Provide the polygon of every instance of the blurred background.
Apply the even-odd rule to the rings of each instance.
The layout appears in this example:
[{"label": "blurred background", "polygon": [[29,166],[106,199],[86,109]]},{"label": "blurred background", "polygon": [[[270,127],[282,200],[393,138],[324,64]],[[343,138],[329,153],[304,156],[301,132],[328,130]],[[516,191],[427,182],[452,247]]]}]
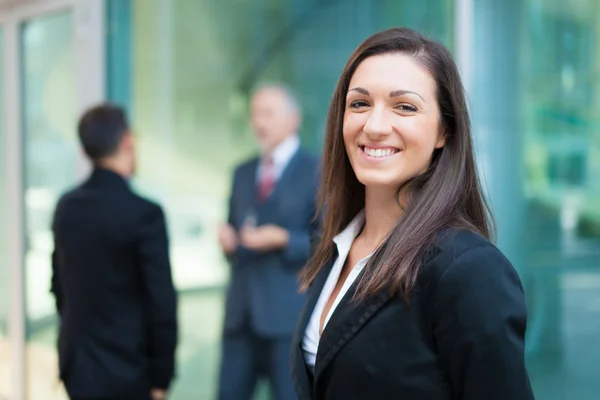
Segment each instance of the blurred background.
[{"label": "blurred background", "polygon": [[180,344],[178,350],[178,377],[172,391],[172,399],[211,399],[216,389],[224,291],[229,271],[217,245],[216,230],[225,217],[232,167],[257,150],[248,122],[247,104],[250,88],[260,81],[282,81],[297,91],[305,114],[300,138],[312,151],[320,152],[328,106],[335,84],[350,53],[368,35],[393,26],[409,26],[441,41],[451,49],[463,74],[471,108],[478,159],[499,227],[499,245],[520,272],[529,302],[528,364],[536,399],[597,399],[600,387],[600,205],[600,1],[594,0],[141,0],[0,0],[0,398],[39,400],[66,399],[57,378],[55,309],[49,290],[51,241],[50,220],[57,198],[90,171],[78,147],[75,128],[80,112],[105,98],[127,108],[137,136],[139,168],[134,184],[140,192],[164,204],[169,224],[174,281],[180,293]]}]

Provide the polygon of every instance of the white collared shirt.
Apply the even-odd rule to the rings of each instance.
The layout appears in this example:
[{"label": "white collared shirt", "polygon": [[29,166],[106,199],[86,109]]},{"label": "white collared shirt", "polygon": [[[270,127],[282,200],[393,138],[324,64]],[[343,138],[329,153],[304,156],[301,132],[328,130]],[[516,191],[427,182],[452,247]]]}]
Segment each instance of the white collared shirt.
[{"label": "white collared shirt", "polygon": [[[271,153],[273,160],[273,178],[277,181],[293,157],[300,147],[300,141],[298,136],[294,134],[285,139],[279,144],[274,149]],[[263,173],[264,165],[260,161],[257,173],[256,181],[260,183],[260,179]]]},{"label": "white collared shirt", "polygon": [[[338,251],[338,257],[333,265],[328,277],[323,287],[306,329],[302,343],[302,348],[305,361],[314,373],[317,352],[320,339],[320,321],[324,308],[332,293],[337,283],[351,248],[353,242],[362,229],[365,221],[364,211],[361,211],[350,223],[344,230],[333,239]],[[324,330],[335,309],[363,269],[372,255],[371,254],[362,259],[355,265],[346,279],[340,291],[336,297],[324,321],[323,330]]]}]

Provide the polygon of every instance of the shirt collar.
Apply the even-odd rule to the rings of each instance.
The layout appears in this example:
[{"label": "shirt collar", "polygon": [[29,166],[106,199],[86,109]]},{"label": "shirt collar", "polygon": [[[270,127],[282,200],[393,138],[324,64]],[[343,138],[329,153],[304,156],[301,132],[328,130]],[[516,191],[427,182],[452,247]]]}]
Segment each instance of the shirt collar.
[{"label": "shirt collar", "polygon": [[338,254],[348,253],[353,242],[363,228],[365,221],[365,216],[364,209],[357,214],[344,230],[334,237],[333,240],[336,245],[338,249]]},{"label": "shirt collar", "polygon": [[271,154],[275,166],[281,166],[286,164],[292,157],[296,152],[300,146],[300,142],[299,138],[295,133],[284,140],[279,144],[275,147]]}]

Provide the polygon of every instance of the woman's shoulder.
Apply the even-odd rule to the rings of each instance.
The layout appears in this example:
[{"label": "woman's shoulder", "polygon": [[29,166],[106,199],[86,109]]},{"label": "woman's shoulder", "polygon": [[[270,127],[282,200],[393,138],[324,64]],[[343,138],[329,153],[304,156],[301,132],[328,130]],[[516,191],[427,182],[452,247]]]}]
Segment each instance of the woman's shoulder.
[{"label": "woman's shoulder", "polygon": [[447,228],[437,234],[434,243],[435,246],[439,252],[455,251],[464,251],[476,247],[485,247],[489,246],[496,247],[489,240],[480,234],[471,230],[460,228]]},{"label": "woman's shoulder", "polygon": [[444,280],[456,284],[455,282],[466,283],[472,280],[485,280],[493,277],[497,278],[501,276],[519,280],[513,265],[499,249],[485,237],[475,232],[465,229],[448,229],[438,234],[430,252],[430,256],[427,261],[429,272],[438,280]]}]

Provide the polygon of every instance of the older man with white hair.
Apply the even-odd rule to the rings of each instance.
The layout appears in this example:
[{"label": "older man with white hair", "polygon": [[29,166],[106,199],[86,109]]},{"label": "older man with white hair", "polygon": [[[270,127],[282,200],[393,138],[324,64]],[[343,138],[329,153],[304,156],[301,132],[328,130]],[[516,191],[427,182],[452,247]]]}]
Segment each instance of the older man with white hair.
[{"label": "older man with white hair", "polygon": [[260,155],[240,165],[235,171],[229,207],[228,223],[221,228],[219,234],[220,246],[231,262],[231,279],[228,289],[223,339],[219,392],[219,399],[243,400],[251,398],[258,378],[263,375],[269,378],[275,398],[283,400],[296,398],[291,381],[289,356],[293,329],[304,302],[304,296],[299,293],[297,274],[306,262],[309,254],[309,235],[315,224],[315,200],[318,183],[318,159],[302,149],[297,134],[301,121],[301,111],[296,99],[287,87],[276,84],[261,85],[252,95],[251,108],[251,122],[261,150]]}]

